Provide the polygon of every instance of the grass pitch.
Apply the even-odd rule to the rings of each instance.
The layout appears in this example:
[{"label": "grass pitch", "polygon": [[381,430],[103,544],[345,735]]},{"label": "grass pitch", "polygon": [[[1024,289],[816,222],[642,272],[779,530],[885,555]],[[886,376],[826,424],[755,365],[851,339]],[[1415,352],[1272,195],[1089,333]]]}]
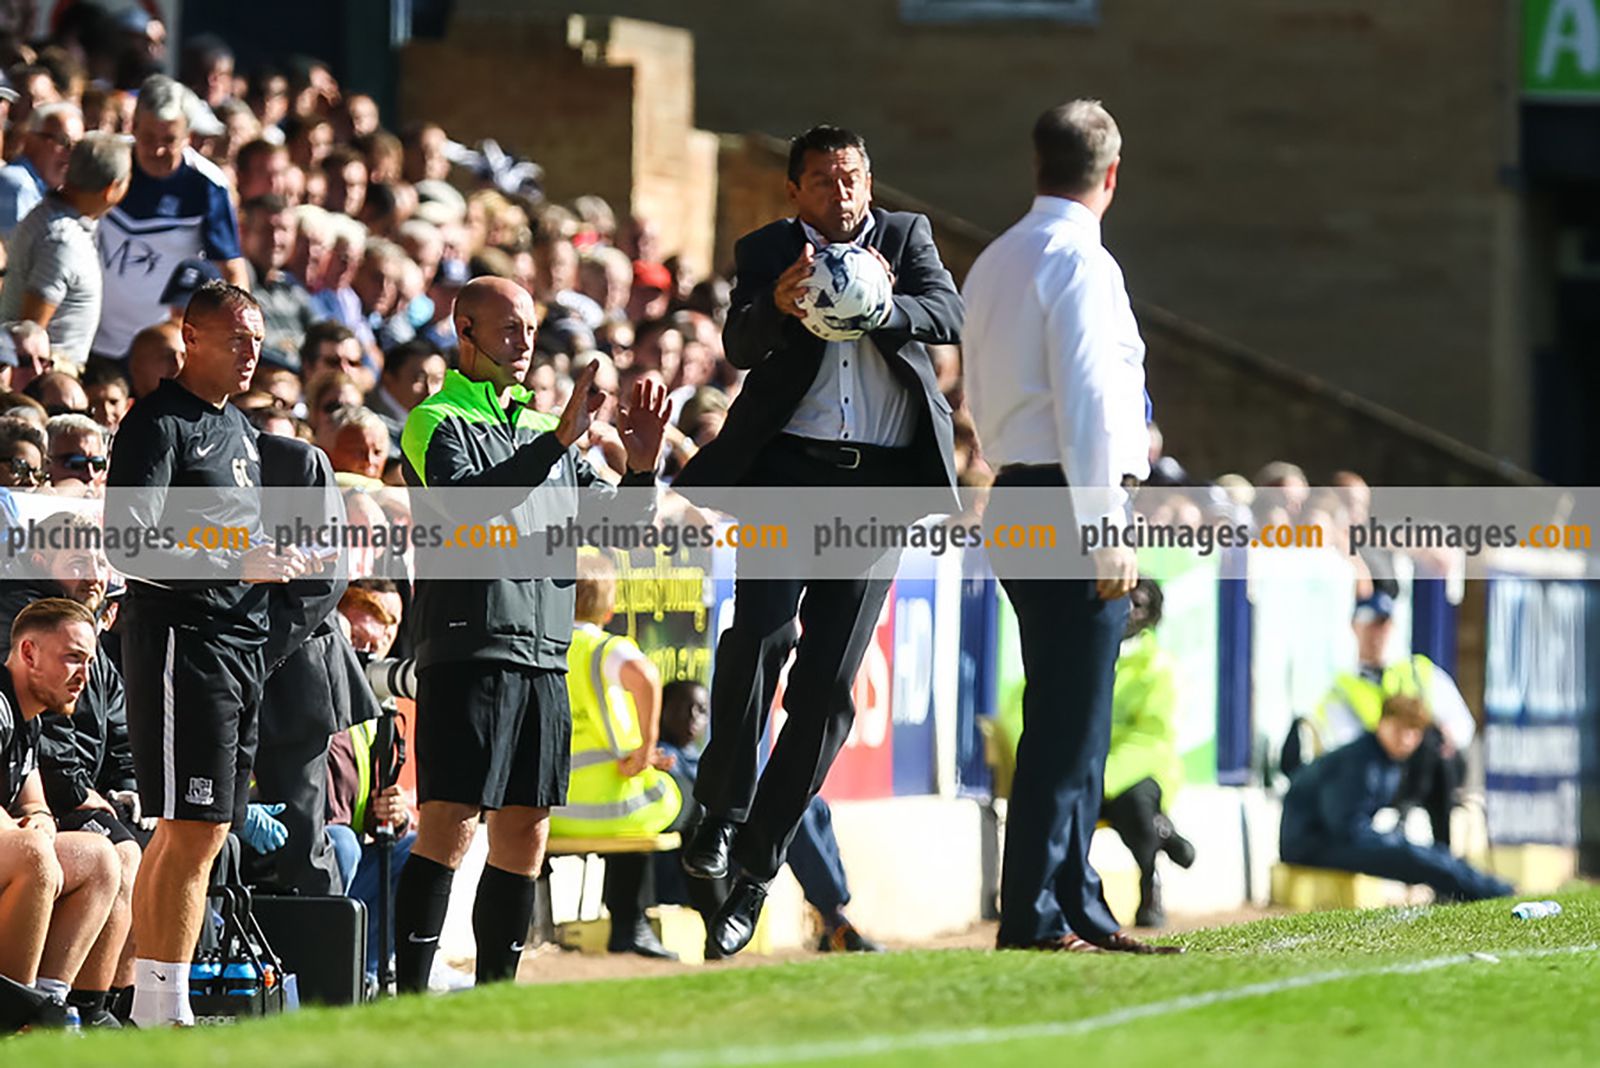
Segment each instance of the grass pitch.
[{"label": "grass pitch", "polygon": [[1566,1066],[1593,1068],[1600,1054],[1600,892],[1563,895],[1561,917],[1524,923],[1510,917],[1510,900],[1452,907],[1302,915],[1192,933],[1177,939],[1192,952],[1171,958],[963,951],[905,952],[876,957],[829,957],[764,968],[717,969],[661,978],[499,988],[343,1010],[310,1010],[277,1020],[197,1031],[29,1036],[0,1043],[0,1064],[126,1068],[225,1068],[233,1065],[446,1068],[478,1066],[631,1065],[684,1068],[706,1065],[888,1064],[912,1066],[1054,1064],[1124,1068],[1233,1068],[1242,1064],[1329,1068],[1368,1064]]}]

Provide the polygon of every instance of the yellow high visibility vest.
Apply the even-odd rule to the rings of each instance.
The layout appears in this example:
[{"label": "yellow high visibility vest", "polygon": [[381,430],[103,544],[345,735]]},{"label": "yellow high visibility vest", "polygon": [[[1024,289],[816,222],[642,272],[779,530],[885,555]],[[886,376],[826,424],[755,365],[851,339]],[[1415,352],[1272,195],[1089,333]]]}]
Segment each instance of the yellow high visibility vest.
[{"label": "yellow high visibility vest", "polygon": [[613,642],[633,643],[625,637],[609,634],[590,624],[576,626],[568,653],[568,684],[573,724],[571,764],[567,803],[552,810],[550,834],[561,837],[645,836],[662,832],[677,818],[683,803],[681,792],[669,774],[650,767],[637,776],[625,777],[618,770],[619,761],[642,744],[642,734],[633,700],[620,686],[607,686],[603,673],[604,656]]}]

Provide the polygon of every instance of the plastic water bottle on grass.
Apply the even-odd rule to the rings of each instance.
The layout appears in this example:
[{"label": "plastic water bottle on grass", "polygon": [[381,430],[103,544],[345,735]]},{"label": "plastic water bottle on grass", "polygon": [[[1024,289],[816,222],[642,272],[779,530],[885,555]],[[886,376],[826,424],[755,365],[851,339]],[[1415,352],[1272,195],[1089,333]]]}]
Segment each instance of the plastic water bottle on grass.
[{"label": "plastic water bottle on grass", "polygon": [[1517,905],[1512,909],[1512,916],[1519,920],[1537,920],[1556,916],[1562,913],[1561,905],[1554,901],[1525,902]]}]

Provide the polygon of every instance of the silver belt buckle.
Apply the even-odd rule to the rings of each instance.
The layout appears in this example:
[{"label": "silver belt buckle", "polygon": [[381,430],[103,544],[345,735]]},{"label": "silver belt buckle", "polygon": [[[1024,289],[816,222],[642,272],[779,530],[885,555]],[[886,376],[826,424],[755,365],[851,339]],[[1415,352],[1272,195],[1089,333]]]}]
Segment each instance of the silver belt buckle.
[{"label": "silver belt buckle", "polygon": [[861,460],[861,449],[850,446],[839,446],[843,451],[850,454],[851,459],[849,463],[842,463],[838,465],[841,469],[850,470],[856,469],[860,466]]}]

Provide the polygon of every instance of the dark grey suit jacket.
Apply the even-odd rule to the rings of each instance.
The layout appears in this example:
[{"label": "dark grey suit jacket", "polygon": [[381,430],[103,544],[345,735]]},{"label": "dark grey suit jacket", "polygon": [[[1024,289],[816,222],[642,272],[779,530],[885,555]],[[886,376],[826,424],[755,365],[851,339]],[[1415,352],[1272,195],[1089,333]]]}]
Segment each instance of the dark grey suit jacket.
[{"label": "dark grey suit jacket", "polygon": [[[730,311],[723,335],[726,358],[735,366],[749,371],[720,434],[689,461],[674,481],[675,488],[742,485],[762,450],[782,431],[817,376],[826,345],[797,319],[780,312],[772,300],[777,278],[799,257],[806,240],[800,222],[781,219],[743,237],[735,246],[736,276]],[[895,274],[893,326],[870,334],[895,376],[923,400],[912,445],[911,486],[948,486],[954,501],[955,478],[951,409],[939,389],[926,344],[957,344],[965,308],[952,278],[940,260],[928,218],[921,214],[872,210],[874,225],[865,242],[882,253]]]}]

